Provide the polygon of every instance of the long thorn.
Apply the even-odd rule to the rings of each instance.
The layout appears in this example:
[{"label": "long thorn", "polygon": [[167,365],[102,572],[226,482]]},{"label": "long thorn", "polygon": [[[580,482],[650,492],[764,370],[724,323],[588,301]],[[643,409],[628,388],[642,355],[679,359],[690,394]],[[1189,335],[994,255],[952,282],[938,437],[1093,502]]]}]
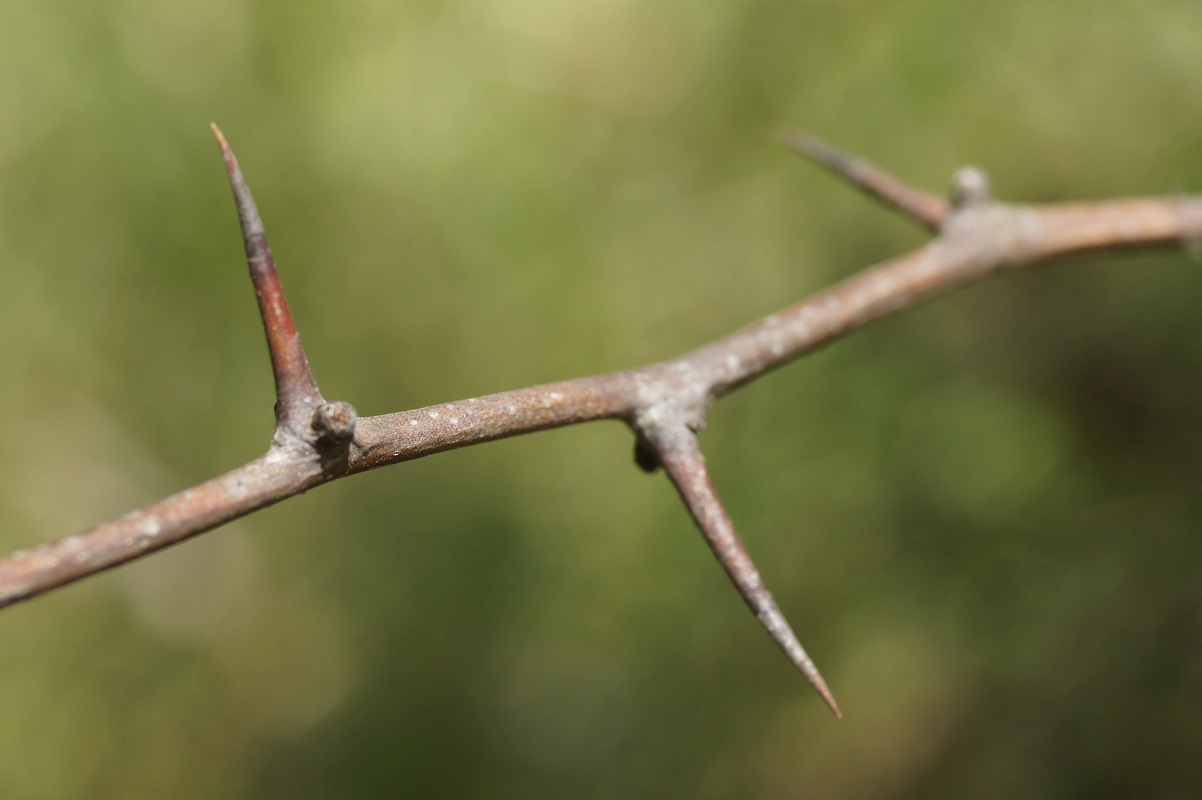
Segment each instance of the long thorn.
[{"label": "long thorn", "polygon": [[801,645],[762,579],[754,563],[746,551],[708,476],[703,455],[692,432],[682,425],[680,429],[647,437],[665,471],[673,483],[714,554],[742,597],[768,633],[821,697],[837,717],[842,718],[842,713],[820,673]]},{"label": "long thorn", "polygon": [[313,408],[322,401],[289,309],[255,202],[236,159],[220,129],[213,123],[212,129],[220,147],[239,216],[250,273],[255,290],[266,335],[275,382],[277,398],[276,413],[278,423],[299,431],[308,425]]},{"label": "long thorn", "polygon": [[810,134],[792,129],[783,129],[777,134],[781,143],[834,172],[876,199],[908,216],[933,232],[937,232],[950,213],[950,204],[942,198],[914,188],[865,160],[857,158]]}]

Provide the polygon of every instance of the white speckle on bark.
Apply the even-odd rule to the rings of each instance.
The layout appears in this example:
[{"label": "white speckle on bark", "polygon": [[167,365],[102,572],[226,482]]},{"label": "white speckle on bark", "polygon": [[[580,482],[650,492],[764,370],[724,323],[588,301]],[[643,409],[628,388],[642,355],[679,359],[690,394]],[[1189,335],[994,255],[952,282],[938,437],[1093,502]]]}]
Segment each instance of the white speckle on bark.
[{"label": "white speckle on bark", "polygon": [[64,556],[77,564],[85,562],[89,556],[85,537],[77,534],[68,537],[60,542],[60,547],[65,551]]},{"label": "white speckle on bark", "polygon": [[287,462],[290,458],[283,448],[273,446],[264,457],[265,462],[269,464],[277,464]]}]

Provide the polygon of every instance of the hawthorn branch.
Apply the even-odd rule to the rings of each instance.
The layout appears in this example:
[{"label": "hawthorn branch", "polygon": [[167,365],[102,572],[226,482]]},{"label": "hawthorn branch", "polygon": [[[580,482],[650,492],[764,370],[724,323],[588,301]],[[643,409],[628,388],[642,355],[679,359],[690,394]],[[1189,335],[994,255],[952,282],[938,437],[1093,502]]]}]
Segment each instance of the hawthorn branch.
[{"label": "hawthorn branch", "polygon": [[89,530],[0,559],[0,608],[154,552],[335,479],[447,450],[531,432],[602,419],[622,420],[635,432],[637,463],[650,472],[662,466],[724,569],[764,627],[837,715],[838,706],[772,598],[738,538],[709,478],[696,437],[713,402],[759,377],[874,320],[910,308],[985,276],[1072,255],[1190,244],[1202,240],[1202,197],[1139,198],[1087,203],[1013,205],[993,200],[984,173],[968,168],[956,173],[950,202],[924,192],[809,135],[786,133],[787,143],[934,233],[931,242],[917,250],[867,269],[814,296],[678,358],[648,366],[361,419],[347,402],[325,402],[314,380],[288,309],[254,201],[225,138],[214,128],[224,158],[243,231],[249,266],[266,332],[277,393],[277,424],[268,452],[240,468]]}]

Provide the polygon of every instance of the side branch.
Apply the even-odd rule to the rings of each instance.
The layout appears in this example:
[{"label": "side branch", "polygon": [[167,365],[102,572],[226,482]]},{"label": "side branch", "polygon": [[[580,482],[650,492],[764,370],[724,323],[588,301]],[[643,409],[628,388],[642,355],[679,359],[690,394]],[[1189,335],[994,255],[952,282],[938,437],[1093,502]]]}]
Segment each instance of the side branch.
[{"label": "side branch", "polygon": [[993,202],[961,208],[949,217],[938,237],[924,247],[859,273],[810,298],[679,358],[710,376],[714,397],[720,397],[874,320],[918,305],[999,271],[1020,268],[1083,253],[1146,249],[1170,245],[1189,245],[1202,239],[1202,196],[1174,198],[1134,198],[1102,202],[1022,206]]}]

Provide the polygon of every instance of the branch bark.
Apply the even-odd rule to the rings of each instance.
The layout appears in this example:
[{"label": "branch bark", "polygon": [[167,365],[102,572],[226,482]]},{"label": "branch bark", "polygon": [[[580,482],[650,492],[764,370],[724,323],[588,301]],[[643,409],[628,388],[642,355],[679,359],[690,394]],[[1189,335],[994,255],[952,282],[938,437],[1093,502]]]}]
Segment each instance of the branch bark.
[{"label": "branch bark", "polygon": [[839,707],[761,580],[710,483],[697,439],[711,403],[762,375],[879,318],[910,308],[987,275],[1076,254],[1190,244],[1202,240],[1202,197],[1135,198],[1089,203],[1013,205],[993,200],[984,173],[969,168],[957,172],[949,202],[914,187],[805,133],[784,132],[783,141],[935,234],[925,247],[867,269],[820,293],[719,340],[659,364],[361,419],[349,404],[322,398],[292,321],[254,200],[222,134],[214,127],[235,198],[251,274],[265,328],[277,392],[276,426],[268,452],[250,463],[118,519],[0,560],[0,608],[24,600],[143,556],[335,479],[447,450],[521,434],[601,419],[623,420],[635,433],[637,463],[650,471],[662,466],[724,569],[764,627],[837,715]]}]

